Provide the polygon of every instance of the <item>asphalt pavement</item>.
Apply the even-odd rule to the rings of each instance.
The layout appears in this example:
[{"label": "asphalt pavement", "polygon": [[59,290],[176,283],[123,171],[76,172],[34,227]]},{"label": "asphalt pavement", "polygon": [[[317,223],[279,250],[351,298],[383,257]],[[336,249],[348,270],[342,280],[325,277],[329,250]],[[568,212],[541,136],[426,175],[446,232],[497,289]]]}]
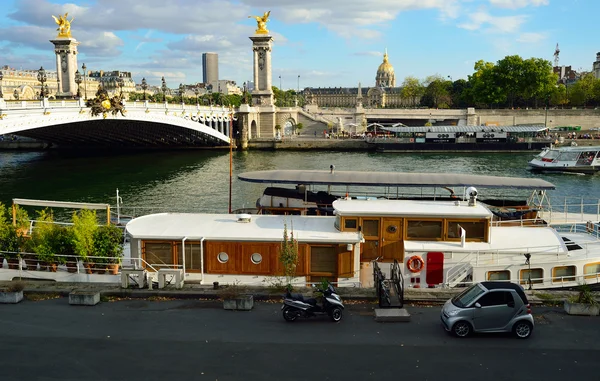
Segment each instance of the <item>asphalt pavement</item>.
[{"label": "asphalt pavement", "polygon": [[66,297],[55,299],[36,301],[26,300],[16,305],[0,305],[0,380],[191,380],[402,380],[555,380],[598,379],[598,359],[600,355],[599,317],[570,317],[558,308],[537,307],[533,310],[537,325],[530,340],[519,340],[509,335],[479,335],[464,339],[453,338],[442,329],[439,318],[440,306],[406,306],[412,317],[411,323],[376,323],[372,313],[373,303],[360,303],[347,306],[342,323],[333,323],[323,317],[289,323],[283,320],[279,302],[256,302],[253,311],[224,311],[219,301],[129,299],[104,302],[92,307],[70,306]]}]

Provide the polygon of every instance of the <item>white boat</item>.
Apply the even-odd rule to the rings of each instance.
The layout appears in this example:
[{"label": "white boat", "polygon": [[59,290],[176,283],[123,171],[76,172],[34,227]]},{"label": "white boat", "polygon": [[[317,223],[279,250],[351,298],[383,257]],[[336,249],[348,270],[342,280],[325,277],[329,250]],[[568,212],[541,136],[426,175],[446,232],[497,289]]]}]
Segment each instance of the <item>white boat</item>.
[{"label": "white boat", "polygon": [[600,170],[600,158],[598,154],[600,150],[600,146],[573,146],[557,147],[551,146],[545,148],[528,163],[529,167],[533,170],[541,171],[568,172],[588,174],[594,174]]}]

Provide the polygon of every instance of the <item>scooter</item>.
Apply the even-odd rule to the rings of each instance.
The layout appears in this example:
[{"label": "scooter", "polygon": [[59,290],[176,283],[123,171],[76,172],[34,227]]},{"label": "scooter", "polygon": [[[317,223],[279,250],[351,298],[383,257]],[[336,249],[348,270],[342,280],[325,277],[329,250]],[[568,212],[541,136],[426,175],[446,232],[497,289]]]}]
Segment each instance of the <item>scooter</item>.
[{"label": "scooter", "polygon": [[307,318],[325,314],[329,315],[333,322],[339,322],[342,318],[344,306],[339,295],[337,295],[333,286],[330,283],[326,289],[317,289],[323,296],[320,306],[315,298],[306,298],[301,294],[292,294],[288,291],[285,295],[282,307],[283,317],[286,321],[291,322],[295,321],[299,317]]}]

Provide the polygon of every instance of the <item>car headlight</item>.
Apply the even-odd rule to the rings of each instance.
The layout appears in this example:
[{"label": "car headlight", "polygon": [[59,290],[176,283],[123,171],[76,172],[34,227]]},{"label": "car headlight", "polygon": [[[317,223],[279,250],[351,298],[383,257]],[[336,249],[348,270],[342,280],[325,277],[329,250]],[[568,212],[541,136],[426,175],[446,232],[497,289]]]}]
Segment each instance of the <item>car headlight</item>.
[{"label": "car headlight", "polygon": [[450,310],[452,311],[447,311],[445,312],[447,316],[455,316],[461,311],[459,310]]}]

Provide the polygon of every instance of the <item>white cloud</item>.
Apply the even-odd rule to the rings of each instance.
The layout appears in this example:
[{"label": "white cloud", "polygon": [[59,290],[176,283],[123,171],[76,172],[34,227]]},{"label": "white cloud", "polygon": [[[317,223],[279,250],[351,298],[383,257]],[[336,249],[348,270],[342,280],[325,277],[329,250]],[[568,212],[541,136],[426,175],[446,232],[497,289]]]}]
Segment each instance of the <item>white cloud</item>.
[{"label": "white cloud", "polygon": [[383,53],[378,51],[360,51],[362,52],[357,52],[353,53],[353,55],[358,56],[374,56],[378,57],[383,55]]},{"label": "white cloud", "polygon": [[523,8],[529,6],[541,6],[549,4],[549,0],[490,0],[490,4],[499,8],[516,9]]},{"label": "white cloud", "polygon": [[517,40],[518,42],[527,43],[537,43],[543,40],[547,37],[545,33],[538,33],[530,32],[528,33],[522,33],[518,36]]},{"label": "white cloud", "polygon": [[457,25],[461,28],[469,30],[478,30],[483,28],[486,32],[495,33],[512,33],[519,30],[520,26],[526,21],[527,16],[523,15],[505,16],[493,16],[484,11],[478,11],[468,15],[469,21]]}]

